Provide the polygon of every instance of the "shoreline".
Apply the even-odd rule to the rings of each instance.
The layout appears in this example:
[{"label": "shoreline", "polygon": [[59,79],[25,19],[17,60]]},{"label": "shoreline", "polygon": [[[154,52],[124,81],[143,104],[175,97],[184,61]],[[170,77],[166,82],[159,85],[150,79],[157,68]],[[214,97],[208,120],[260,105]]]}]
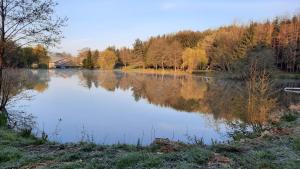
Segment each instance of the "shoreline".
[{"label": "shoreline", "polygon": [[29,134],[19,133],[9,129],[0,128],[0,168],[6,169],[11,168],[110,168],[207,168],[285,168],[297,168],[300,163],[300,117],[299,113],[289,113],[280,118],[280,121],[271,125],[268,129],[261,132],[248,135],[240,135],[238,140],[225,144],[215,143],[211,145],[204,145],[201,141],[197,141],[193,144],[186,144],[178,142],[173,142],[166,139],[157,139],[149,146],[119,144],[115,145],[97,145],[89,142],[62,144],[50,142],[45,139],[35,137]]},{"label": "shoreline", "polygon": [[[135,73],[150,74],[169,75],[176,75],[174,76],[183,75],[193,75],[198,76],[215,77],[227,79],[237,79],[232,77],[233,73],[223,72],[214,71],[210,70],[196,71],[192,72],[193,73],[181,70],[174,71],[176,70],[164,69],[166,70],[160,69],[157,70],[153,69],[133,69],[127,68],[129,69],[115,69],[125,73]],[[272,74],[272,79],[292,79],[296,80],[300,79],[300,73],[290,73],[277,71]]]}]

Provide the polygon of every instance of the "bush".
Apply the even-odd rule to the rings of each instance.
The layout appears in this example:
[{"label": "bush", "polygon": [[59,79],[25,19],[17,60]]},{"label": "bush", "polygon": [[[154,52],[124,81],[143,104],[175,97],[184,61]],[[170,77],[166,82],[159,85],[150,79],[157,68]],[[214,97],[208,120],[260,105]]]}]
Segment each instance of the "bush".
[{"label": "bush", "polygon": [[295,113],[287,113],[289,114],[285,114],[282,118],[282,120],[289,122],[291,122],[297,120],[297,115],[296,117]]},{"label": "bush", "polygon": [[25,129],[27,128],[23,129],[22,129],[20,133],[21,136],[26,138],[30,137],[32,133],[32,129],[30,128]]}]

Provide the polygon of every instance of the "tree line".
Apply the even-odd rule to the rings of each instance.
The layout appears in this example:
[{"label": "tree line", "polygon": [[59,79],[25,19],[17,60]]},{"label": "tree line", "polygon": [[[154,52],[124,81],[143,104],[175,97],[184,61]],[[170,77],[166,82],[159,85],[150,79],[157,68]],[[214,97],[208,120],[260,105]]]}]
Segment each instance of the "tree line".
[{"label": "tree line", "polygon": [[4,53],[4,58],[7,67],[29,68],[48,68],[48,64],[50,60],[50,58],[48,50],[42,45],[37,45],[33,47],[23,47],[23,48],[11,45],[11,47],[7,49],[5,55]]},{"label": "tree line", "polygon": [[[276,17],[273,21],[268,20],[264,22],[252,22],[247,25],[234,24],[216,29],[203,31],[185,31],[153,37],[145,41],[138,39],[134,42],[131,48],[124,47],[118,49],[114,47],[109,47],[103,51],[93,50],[86,48],[81,50],[77,57],[73,57],[72,59],[76,65],[89,69],[94,69],[98,68],[105,69],[123,68],[128,69],[142,68],[155,69],[165,69],[182,70],[192,72],[200,70],[213,70],[227,72],[242,72],[253,64],[259,67],[256,69],[263,69],[260,67],[275,68],[289,72],[300,72],[300,15],[295,15],[291,17]],[[46,67],[50,59],[47,49],[39,45],[35,47],[16,48],[16,47],[9,48],[4,57],[7,64],[17,67],[31,67],[33,63],[41,67]],[[12,42],[10,45],[14,46]]]},{"label": "tree line", "polygon": [[86,50],[80,53],[79,57],[85,57],[82,61],[83,66],[87,68],[97,68],[110,69],[118,67],[129,68],[141,68],[164,69],[169,69],[190,71],[205,70],[213,70],[231,72],[237,71],[255,61],[258,65],[277,68],[289,72],[300,72],[300,15],[295,15],[291,17],[276,17],[273,21],[268,20],[264,22],[252,22],[247,25],[243,25],[233,24],[228,26],[224,26],[217,29],[199,32],[189,31],[183,31],[176,33],[153,37],[145,41],[138,39],[134,42],[131,48],[124,47],[119,49],[112,47],[107,48],[104,52]]}]

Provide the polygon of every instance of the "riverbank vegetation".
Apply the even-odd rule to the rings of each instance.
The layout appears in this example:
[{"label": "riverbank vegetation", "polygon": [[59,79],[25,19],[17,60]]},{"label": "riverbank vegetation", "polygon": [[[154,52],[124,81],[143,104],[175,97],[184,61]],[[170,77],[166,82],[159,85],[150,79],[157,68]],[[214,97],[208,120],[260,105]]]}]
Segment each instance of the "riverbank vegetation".
[{"label": "riverbank vegetation", "polygon": [[115,144],[117,145],[97,145],[91,142],[86,141],[76,144],[60,144],[47,141],[46,137],[40,138],[36,138],[26,131],[15,131],[4,127],[0,128],[0,168],[6,169],[13,168],[61,168],[65,169],[78,168],[116,168],[120,169],[131,168],[227,168],[282,168],[291,169],[299,167],[300,149],[300,127],[299,114],[292,112],[284,114],[279,121],[273,121],[272,124],[265,128],[252,134],[239,132],[234,134],[236,139],[227,144],[223,143],[212,142],[212,145],[204,145],[200,140],[192,144],[186,144],[178,142],[173,142],[166,139],[156,139],[150,146]]},{"label": "riverbank vegetation", "polygon": [[300,32],[300,18],[298,14],[290,17],[277,17],[272,20],[268,20],[264,22],[251,22],[247,25],[233,24],[215,29],[209,29],[201,32],[185,31],[153,37],[144,41],[137,39],[132,46],[132,48],[122,48],[108,47],[105,51],[93,50],[89,48],[82,49],[76,57],[65,53],[61,54],[48,53],[47,57],[42,57],[45,55],[38,51],[45,51],[40,45],[34,48],[14,48],[8,55],[18,57],[12,59],[11,65],[19,67],[29,67],[33,64],[44,64],[49,60],[49,56],[59,56],[62,58],[68,58],[72,61],[74,65],[89,69],[97,69],[95,68],[108,69],[121,68],[126,70],[131,69],[153,69],[195,72],[203,70],[226,72],[232,73],[243,72],[244,67],[251,64],[251,61],[256,60],[257,66],[266,67],[269,69],[277,69],[282,71],[291,73],[300,71]]},{"label": "riverbank vegetation", "polygon": [[290,18],[277,18],[272,21],[268,21],[260,23],[256,22],[252,22],[248,25],[239,25],[235,24],[218,28],[214,30],[208,30],[201,32],[194,32],[188,31],[155,37],[153,37],[146,41],[142,42],[138,40],[134,43],[132,49],[128,49],[124,48],[120,50],[120,60],[122,65],[141,68],[179,69],[192,71],[193,70],[213,70],[230,72],[239,71],[243,64],[249,65],[250,60],[256,57],[261,60],[261,64],[265,64],[270,67],[273,66],[285,71],[292,72],[297,72],[299,69],[299,58],[297,53],[299,46],[299,16],[294,16]]}]

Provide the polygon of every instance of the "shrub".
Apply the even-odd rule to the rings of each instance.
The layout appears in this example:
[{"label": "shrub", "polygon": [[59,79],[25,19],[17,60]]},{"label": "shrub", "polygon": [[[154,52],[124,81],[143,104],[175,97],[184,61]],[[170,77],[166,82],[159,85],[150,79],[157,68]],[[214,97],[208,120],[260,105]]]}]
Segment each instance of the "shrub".
[{"label": "shrub", "polygon": [[23,129],[22,129],[20,133],[21,136],[26,138],[30,137],[32,133],[32,129],[30,128],[25,129],[27,128]]},{"label": "shrub", "polygon": [[296,117],[295,113],[288,113],[286,114],[281,118],[285,121],[290,122],[297,120],[297,115]]}]

